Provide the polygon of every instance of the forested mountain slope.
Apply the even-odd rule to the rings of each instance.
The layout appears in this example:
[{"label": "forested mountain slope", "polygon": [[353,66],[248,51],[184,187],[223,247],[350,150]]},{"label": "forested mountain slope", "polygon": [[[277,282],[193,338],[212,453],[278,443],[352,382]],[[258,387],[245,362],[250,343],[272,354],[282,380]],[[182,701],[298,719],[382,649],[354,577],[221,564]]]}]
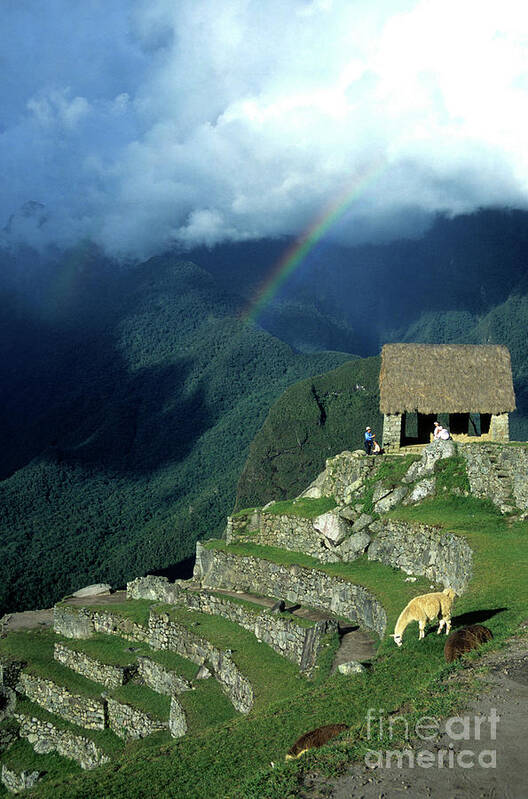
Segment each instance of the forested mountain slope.
[{"label": "forested mountain slope", "polygon": [[[0,347],[0,614],[7,610],[47,605],[87,582],[107,581],[115,585],[152,569],[166,569],[192,554],[196,538],[218,533],[235,500],[235,487],[250,442],[275,398],[290,384],[305,376],[326,371],[350,357],[339,353],[295,354],[290,347],[263,331],[237,320],[238,308],[211,275],[192,263],[160,257],[136,268],[118,271],[89,250],[69,254],[69,263],[55,264],[55,271],[32,273],[41,281],[33,291],[19,282],[3,286],[4,314]],[[59,282],[69,280],[66,292]]]}]

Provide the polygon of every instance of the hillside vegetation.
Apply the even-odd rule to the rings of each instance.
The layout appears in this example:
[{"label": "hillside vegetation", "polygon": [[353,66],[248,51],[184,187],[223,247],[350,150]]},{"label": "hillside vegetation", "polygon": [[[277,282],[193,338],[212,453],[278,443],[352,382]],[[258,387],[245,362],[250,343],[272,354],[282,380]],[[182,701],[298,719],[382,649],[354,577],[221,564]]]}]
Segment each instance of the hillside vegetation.
[{"label": "hillside vegetation", "polygon": [[353,450],[363,447],[363,434],[367,423],[377,432],[381,441],[382,417],[379,410],[379,356],[349,362],[328,373],[304,380],[287,389],[271,408],[265,422],[251,444],[248,458],[238,484],[236,506],[240,508],[262,505],[273,499],[284,499],[300,493],[324,468],[325,460],[346,449]]},{"label": "hillside vegetation", "polygon": [[[273,401],[288,385],[308,375],[325,371],[350,357],[340,353],[295,354],[289,346],[261,330],[236,319],[237,305],[219,288],[212,276],[194,264],[168,258],[154,259],[134,269],[121,272],[89,250],[70,254],[70,261],[57,266],[47,282],[41,273],[37,294],[4,286],[5,306],[0,351],[0,612],[50,605],[60,597],[90,582],[103,581],[118,585],[149,570],[169,568],[193,554],[196,538],[217,534],[234,503],[236,483],[250,443]],[[67,292],[57,290],[58,273],[71,282]]]}]

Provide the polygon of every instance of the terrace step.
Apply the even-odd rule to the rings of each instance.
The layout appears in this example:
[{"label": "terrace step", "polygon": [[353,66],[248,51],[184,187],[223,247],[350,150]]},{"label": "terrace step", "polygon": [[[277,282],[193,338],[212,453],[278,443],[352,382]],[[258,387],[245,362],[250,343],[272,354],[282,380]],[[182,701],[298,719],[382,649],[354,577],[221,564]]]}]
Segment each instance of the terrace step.
[{"label": "terrace step", "polygon": [[64,776],[66,774],[80,773],[80,767],[76,762],[68,759],[54,752],[43,754],[37,754],[27,740],[20,738],[10,746],[9,750],[3,754],[2,760],[1,779],[4,786],[12,793],[19,793],[32,787],[38,782]]}]

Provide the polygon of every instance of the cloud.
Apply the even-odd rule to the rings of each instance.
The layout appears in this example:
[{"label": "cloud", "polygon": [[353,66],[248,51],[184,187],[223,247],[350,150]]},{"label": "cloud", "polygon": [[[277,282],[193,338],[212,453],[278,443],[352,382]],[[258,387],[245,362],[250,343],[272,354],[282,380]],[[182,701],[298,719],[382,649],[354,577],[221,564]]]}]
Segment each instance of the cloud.
[{"label": "cloud", "polygon": [[[92,238],[114,256],[141,258],[175,244],[185,248],[199,244],[301,233],[327,212],[336,220],[327,234],[347,243],[415,233],[436,213],[459,214],[487,205],[528,206],[528,157],[525,144],[528,83],[528,20],[522,0],[504,0],[499,10],[494,0],[381,0],[375,4],[367,0],[201,0],[88,0],[80,6],[63,0],[48,0],[45,14],[37,0],[7,0],[3,31],[2,70],[8,77],[0,91],[5,114],[0,132],[0,163],[5,185],[0,211],[5,221],[28,200],[46,205],[46,222],[34,229],[31,239],[68,245],[80,236]],[[12,225],[10,235],[28,236],[26,225]]]}]

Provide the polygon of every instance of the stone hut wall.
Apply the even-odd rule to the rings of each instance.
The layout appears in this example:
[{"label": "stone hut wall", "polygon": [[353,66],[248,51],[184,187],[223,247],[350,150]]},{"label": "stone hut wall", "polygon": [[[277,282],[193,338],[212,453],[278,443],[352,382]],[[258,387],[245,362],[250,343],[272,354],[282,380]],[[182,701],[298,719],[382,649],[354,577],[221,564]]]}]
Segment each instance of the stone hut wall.
[{"label": "stone hut wall", "polygon": [[206,588],[246,590],[305,604],[324,611],[335,613],[365,626],[383,637],[386,626],[386,613],[378,599],[365,588],[315,569],[308,569],[296,565],[284,566],[260,558],[245,556],[235,556],[221,549],[207,549],[197,542],[194,578]]},{"label": "stone hut wall", "polygon": [[102,633],[120,636],[126,640],[148,642],[149,634],[147,628],[125,617],[109,612],[103,612],[92,609],[84,608],[78,609],[73,606],[59,605],[54,607],[53,616],[54,631],[69,638],[89,638],[95,633]]},{"label": "stone hut wall", "polygon": [[56,727],[52,723],[16,712],[13,717],[18,721],[20,736],[27,739],[35,749],[42,753],[54,751],[63,756],[75,760],[83,769],[90,770],[109,762],[110,758],[90,739]]}]

